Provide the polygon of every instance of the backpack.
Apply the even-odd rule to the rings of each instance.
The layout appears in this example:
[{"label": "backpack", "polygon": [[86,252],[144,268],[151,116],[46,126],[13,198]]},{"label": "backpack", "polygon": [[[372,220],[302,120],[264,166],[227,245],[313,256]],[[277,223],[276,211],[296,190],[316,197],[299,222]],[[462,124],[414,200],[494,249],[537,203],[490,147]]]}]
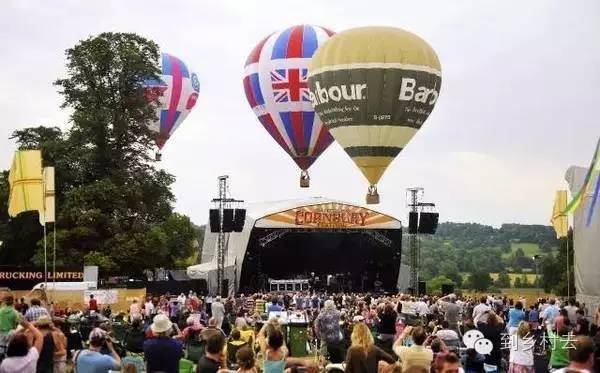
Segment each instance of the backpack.
[{"label": "backpack", "polygon": [[125,343],[125,347],[127,351],[139,353],[143,352],[143,344],[145,340],[145,332],[141,329],[131,329],[126,332],[124,341]]}]

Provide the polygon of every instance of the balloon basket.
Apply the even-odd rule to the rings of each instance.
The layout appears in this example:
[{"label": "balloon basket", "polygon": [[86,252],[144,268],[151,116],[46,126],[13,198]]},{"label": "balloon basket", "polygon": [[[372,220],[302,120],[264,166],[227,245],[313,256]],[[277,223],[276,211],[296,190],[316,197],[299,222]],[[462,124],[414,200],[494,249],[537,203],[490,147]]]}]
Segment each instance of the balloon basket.
[{"label": "balloon basket", "polygon": [[303,188],[309,188],[310,186],[310,178],[307,171],[302,171],[300,177],[300,187]]},{"label": "balloon basket", "polygon": [[162,153],[161,155],[160,151],[157,151],[155,154],[155,161],[159,162],[160,161],[162,160]]},{"label": "balloon basket", "polygon": [[368,192],[366,196],[366,203],[369,204],[378,204],[380,203],[380,199],[376,186],[370,186],[368,190]]}]

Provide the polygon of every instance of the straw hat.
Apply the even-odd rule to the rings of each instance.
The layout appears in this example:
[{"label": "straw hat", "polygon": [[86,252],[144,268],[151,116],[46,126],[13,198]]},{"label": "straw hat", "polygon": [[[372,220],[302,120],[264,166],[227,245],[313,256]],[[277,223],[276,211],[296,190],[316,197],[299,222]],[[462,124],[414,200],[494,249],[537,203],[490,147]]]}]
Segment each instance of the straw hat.
[{"label": "straw hat", "polygon": [[171,330],[172,326],[172,322],[169,319],[165,314],[157,314],[154,318],[151,326],[151,330],[155,333],[164,333]]},{"label": "straw hat", "polygon": [[46,315],[42,315],[38,317],[39,318],[35,321],[35,325],[38,326],[49,326],[52,322],[50,316]]}]

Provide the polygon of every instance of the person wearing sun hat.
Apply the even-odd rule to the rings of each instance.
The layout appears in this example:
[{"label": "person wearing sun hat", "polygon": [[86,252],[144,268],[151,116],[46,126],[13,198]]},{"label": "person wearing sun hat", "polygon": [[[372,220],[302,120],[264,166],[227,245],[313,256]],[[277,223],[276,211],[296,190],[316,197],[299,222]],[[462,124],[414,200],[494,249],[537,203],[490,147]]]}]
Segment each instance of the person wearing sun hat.
[{"label": "person wearing sun hat", "polygon": [[154,318],[150,328],[155,338],[148,339],[144,342],[143,346],[145,358],[147,362],[147,371],[152,372],[178,373],[179,360],[183,357],[183,344],[179,341],[170,337],[173,325],[166,314],[159,313]]}]

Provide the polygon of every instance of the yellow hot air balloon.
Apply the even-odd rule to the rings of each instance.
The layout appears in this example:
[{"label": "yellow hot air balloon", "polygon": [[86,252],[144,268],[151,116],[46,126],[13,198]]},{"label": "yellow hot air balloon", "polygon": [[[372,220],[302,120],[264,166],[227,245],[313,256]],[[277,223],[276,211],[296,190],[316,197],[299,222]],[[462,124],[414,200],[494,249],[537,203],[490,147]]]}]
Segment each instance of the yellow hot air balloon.
[{"label": "yellow hot air balloon", "polygon": [[370,184],[367,196],[367,204],[379,203],[377,184],[386,169],[421,127],[428,117],[437,101],[441,85],[441,67],[435,51],[421,38],[402,29],[389,27],[365,27],[348,30],[335,35],[317,50],[312,59],[309,71],[310,98],[317,113],[333,137],[345,150],[362,172]]}]

